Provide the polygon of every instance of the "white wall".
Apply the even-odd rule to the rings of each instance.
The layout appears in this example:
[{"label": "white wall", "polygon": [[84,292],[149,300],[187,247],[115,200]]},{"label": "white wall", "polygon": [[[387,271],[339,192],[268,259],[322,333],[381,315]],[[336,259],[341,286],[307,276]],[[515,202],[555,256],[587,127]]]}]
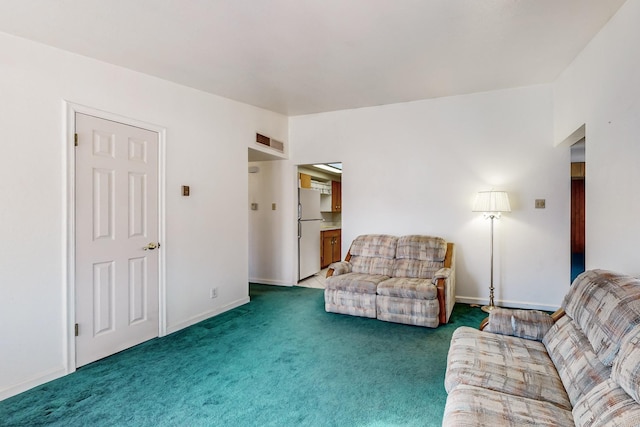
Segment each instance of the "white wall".
[{"label": "white wall", "polygon": [[617,13],[558,79],[554,87],[554,107],[555,139],[558,144],[584,123],[586,132],[586,267],[610,269],[636,275],[640,273],[640,252],[637,245],[640,240],[640,142],[640,50],[637,45],[640,38],[640,0],[628,0]]},{"label": "white wall", "polygon": [[[297,195],[293,190],[297,184],[295,180],[296,176],[295,167],[287,160],[270,161],[250,162],[248,166],[254,166],[258,168],[258,172],[249,174],[249,199],[247,207],[249,214],[249,281],[259,283],[291,286],[296,283],[297,271],[297,242],[294,238],[294,231],[297,224],[293,209],[297,203]],[[251,203],[258,203],[258,210],[250,210]],[[276,203],[276,210],[272,210],[272,203]]]},{"label": "white wall", "polygon": [[[459,301],[482,302],[488,298],[489,270],[489,222],[471,210],[476,192],[493,188],[508,190],[513,211],[496,222],[496,299],[501,304],[553,309],[558,307],[570,283],[570,154],[568,148],[553,148],[552,86],[545,85],[517,89],[296,117],[290,119],[291,160],[298,164],[331,161],[343,161],[342,212],[343,254],[357,235],[367,233],[409,234],[416,233],[439,235],[457,244],[457,293]],[[546,198],[546,209],[533,209],[536,198]]]},{"label": "white wall", "polygon": [[[283,201],[273,233],[285,239],[271,259],[282,264],[259,260],[273,281],[292,281],[296,271],[288,263],[295,254],[295,233],[284,224],[295,220],[295,164],[343,161],[343,253],[356,235],[369,232],[438,234],[458,244],[458,296],[465,301],[484,301],[487,297],[489,224],[470,209],[475,192],[495,187],[510,192],[513,210],[496,223],[496,297],[499,303],[546,308],[557,307],[569,284],[569,148],[553,147],[586,122],[587,146],[587,268],[603,267],[639,274],[640,254],[635,248],[640,236],[637,218],[640,207],[640,143],[640,52],[633,43],[640,38],[640,0],[629,0],[552,87],[541,86],[291,118],[288,139],[286,117],[9,36],[0,34],[0,120],[2,155],[0,159],[0,345],[0,399],[65,372],[65,237],[65,152],[63,99],[167,128],[167,219],[166,230],[168,326],[172,331],[246,300],[249,262],[247,147],[252,145],[256,131],[291,143],[291,161],[272,163],[276,187],[264,203]],[[178,193],[182,184],[191,185],[192,197],[183,199]],[[533,199],[546,198],[547,210],[534,210]],[[217,300],[207,298],[212,283],[221,289]]]},{"label": "white wall", "polygon": [[[0,121],[2,153],[0,157],[0,367],[0,399],[66,372],[66,257],[66,180],[65,100],[163,127],[166,131],[166,240],[161,243],[166,254],[167,326],[170,332],[248,301],[247,147],[254,144],[256,130],[286,142],[288,125],[286,117],[127,70],[0,33]],[[179,188],[182,184],[191,186],[191,197],[181,197]],[[219,298],[209,300],[208,293],[212,286],[219,287]]]}]

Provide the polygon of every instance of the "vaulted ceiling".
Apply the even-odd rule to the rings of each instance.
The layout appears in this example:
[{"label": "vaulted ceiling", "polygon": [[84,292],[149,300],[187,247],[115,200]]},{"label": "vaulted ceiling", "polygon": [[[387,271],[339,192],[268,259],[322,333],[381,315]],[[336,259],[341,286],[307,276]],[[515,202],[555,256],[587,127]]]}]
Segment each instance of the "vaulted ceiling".
[{"label": "vaulted ceiling", "polygon": [[553,82],[626,0],[104,0],[1,0],[0,5],[0,32],[8,33],[287,115],[296,115],[394,103]]}]

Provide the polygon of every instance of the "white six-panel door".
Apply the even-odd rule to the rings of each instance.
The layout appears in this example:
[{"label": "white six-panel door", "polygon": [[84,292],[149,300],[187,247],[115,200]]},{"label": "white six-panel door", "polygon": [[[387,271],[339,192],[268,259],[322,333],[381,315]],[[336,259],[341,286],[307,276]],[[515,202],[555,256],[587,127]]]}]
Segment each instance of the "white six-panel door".
[{"label": "white six-panel door", "polygon": [[83,114],[76,113],[76,210],[75,214],[76,258],[76,305],[75,309],[78,334],[76,340],[76,367],[81,366],[158,336],[159,327],[158,298],[158,167],[159,138],[155,132]]}]

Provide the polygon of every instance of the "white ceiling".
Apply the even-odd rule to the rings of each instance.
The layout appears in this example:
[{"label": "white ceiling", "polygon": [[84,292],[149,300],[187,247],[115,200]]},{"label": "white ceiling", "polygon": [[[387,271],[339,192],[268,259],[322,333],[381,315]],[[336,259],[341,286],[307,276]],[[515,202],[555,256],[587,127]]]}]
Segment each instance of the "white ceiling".
[{"label": "white ceiling", "polygon": [[295,115],[393,103],[552,82],[566,67],[626,0],[0,0],[0,31],[16,35],[287,115]]}]

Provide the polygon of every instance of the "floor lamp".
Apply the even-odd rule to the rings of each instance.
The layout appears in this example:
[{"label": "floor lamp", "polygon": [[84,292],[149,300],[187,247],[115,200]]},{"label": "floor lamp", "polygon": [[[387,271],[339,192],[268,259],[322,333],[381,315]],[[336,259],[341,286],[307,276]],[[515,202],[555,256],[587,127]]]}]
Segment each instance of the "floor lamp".
[{"label": "floor lamp", "polygon": [[495,191],[486,191],[478,192],[473,208],[473,212],[483,212],[485,219],[489,218],[491,221],[490,271],[490,292],[489,305],[480,307],[484,312],[489,312],[495,308],[494,301],[494,284],[493,280],[494,272],[493,250],[494,246],[494,219],[499,219],[502,212],[509,212],[511,211],[507,192],[501,191]]}]

